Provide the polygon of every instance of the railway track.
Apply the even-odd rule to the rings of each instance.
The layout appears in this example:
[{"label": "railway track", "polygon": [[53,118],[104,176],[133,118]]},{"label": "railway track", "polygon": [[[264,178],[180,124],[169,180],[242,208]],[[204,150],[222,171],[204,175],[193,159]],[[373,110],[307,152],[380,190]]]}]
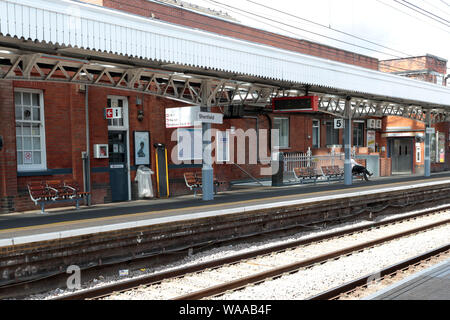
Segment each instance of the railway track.
[{"label": "railway track", "polygon": [[[427,264],[433,259],[437,260],[441,257],[450,257],[450,244],[448,244],[443,246],[416,256],[385,268],[375,273],[369,274],[342,285],[326,291],[309,298],[308,300],[335,300],[356,298],[362,295],[368,295],[362,293],[369,290],[368,289],[373,282],[379,283],[385,281],[389,282],[400,273],[410,272],[415,270],[423,264]],[[399,281],[400,279],[395,280]]]},{"label": "railway track", "polygon": [[[413,221],[422,217],[428,217],[442,213],[442,209],[433,211],[423,212],[405,217],[401,217],[390,220],[330,233],[301,240],[270,247],[207,262],[179,268],[173,270],[121,282],[101,287],[86,290],[54,298],[59,300],[101,299],[122,292],[139,289],[195,274],[198,274],[207,270],[218,270],[223,267],[241,264],[251,264],[250,260],[260,257],[270,256],[284,252],[287,252],[313,244],[349,236],[359,233],[371,231],[401,223]],[[253,284],[263,282],[269,279],[280,277],[285,274],[293,273],[303,268],[318,264],[363,250],[386,242],[441,226],[449,223],[450,219],[446,218],[440,221],[381,237],[352,246],[341,248],[328,253],[297,261],[264,271],[251,274],[232,281],[228,281],[199,290],[195,290],[187,294],[177,295],[174,299],[190,300],[206,298],[218,295],[231,290],[235,290]]]}]

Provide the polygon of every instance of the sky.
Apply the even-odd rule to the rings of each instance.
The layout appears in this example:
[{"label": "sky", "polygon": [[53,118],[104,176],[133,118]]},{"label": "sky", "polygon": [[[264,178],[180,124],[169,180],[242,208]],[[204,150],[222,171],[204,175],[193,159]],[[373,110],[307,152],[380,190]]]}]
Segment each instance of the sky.
[{"label": "sky", "polygon": [[183,0],[193,4],[226,12],[243,24],[297,38],[309,40],[374,57],[382,60],[430,54],[446,59],[450,69],[450,0],[276,0]]}]

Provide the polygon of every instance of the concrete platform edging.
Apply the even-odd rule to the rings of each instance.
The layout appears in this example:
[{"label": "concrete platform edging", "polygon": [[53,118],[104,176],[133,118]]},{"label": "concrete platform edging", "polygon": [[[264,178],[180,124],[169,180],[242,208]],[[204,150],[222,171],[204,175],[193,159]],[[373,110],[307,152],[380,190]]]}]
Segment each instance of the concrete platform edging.
[{"label": "concrete platform edging", "polygon": [[193,213],[160,218],[154,218],[132,222],[127,222],[100,226],[75,229],[66,231],[47,233],[37,235],[17,237],[6,239],[0,239],[0,247],[30,243],[42,241],[48,241],[92,234],[144,227],[166,223],[214,217],[239,213],[251,212],[259,210],[263,210],[286,207],[329,200],[350,198],[396,191],[415,189],[431,186],[446,184],[450,183],[450,180],[446,181],[437,181],[418,184],[411,186],[402,186],[354,192],[346,194],[329,195],[306,199],[301,199],[261,204],[229,209],[214,210],[200,213]]}]

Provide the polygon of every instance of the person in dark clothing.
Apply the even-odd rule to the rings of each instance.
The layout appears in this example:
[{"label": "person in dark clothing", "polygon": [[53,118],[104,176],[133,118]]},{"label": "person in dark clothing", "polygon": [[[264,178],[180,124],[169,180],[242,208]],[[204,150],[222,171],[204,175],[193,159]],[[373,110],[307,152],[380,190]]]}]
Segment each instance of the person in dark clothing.
[{"label": "person in dark clothing", "polygon": [[368,181],[369,181],[368,176],[372,177],[373,173],[371,173],[363,166],[359,164],[353,159],[351,159],[352,169],[352,173],[357,174],[363,174],[365,180]]}]

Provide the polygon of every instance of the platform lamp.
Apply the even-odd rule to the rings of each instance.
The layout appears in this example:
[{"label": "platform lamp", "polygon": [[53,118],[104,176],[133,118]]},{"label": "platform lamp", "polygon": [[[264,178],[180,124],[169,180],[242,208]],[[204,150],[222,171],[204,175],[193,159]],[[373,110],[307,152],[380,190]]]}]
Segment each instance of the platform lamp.
[{"label": "platform lamp", "polygon": [[140,106],[140,109],[138,111],[137,118],[139,122],[142,122],[144,119],[143,101],[143,98],[139,97],[136,97],[136,106]]}]

